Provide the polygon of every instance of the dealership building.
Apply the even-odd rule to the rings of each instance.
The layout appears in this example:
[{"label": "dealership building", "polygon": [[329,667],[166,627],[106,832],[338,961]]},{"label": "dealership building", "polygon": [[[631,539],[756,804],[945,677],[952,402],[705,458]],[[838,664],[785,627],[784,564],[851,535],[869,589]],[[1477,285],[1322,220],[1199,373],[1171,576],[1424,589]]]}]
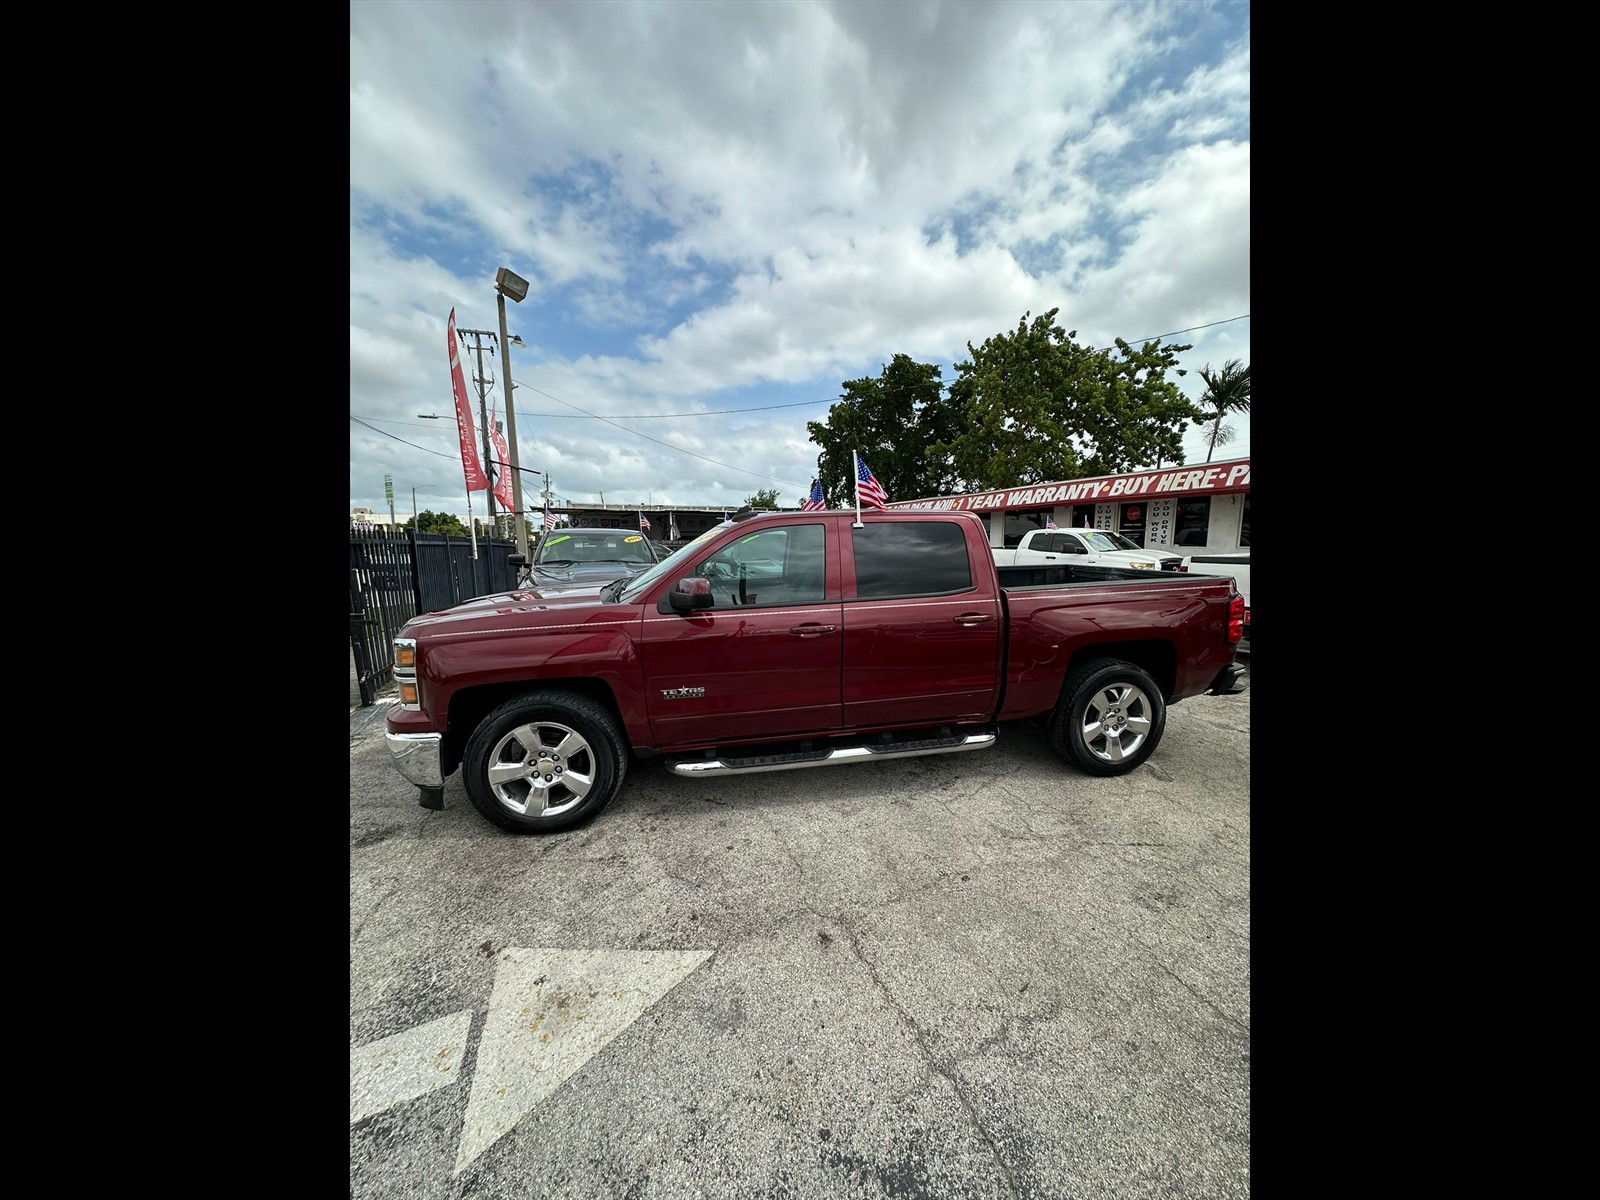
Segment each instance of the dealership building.
[{"label": "dealership building", "polygon": [[[1053,521],[1057,527],[1085,527],[1118,532],[1144,548],[1182,550],[1185,554],[1226,552],[1250,548],[1250,459],[1242,459],[1037,484],[951,496],[889,502],[889,510],[971,511],[984,518],[992,547],[1014,548],[1026,533]],[[574,526],[641,529],[641,515],[652,539],[676,544],[694,537],[724,520],[731,509],[725,506],[662,507],[648,504],[552,506],[552,512]],[[351,515],[353,528],[388,528],[387,515],[360,508]]]},{"label": "dealership building", "polygon": [[1250,459],[1240,459],[1038,484],[952,496],[890,502],[889,509],[972,511],[986,519],[991,547],[1015,547],[1025,534],[1052,521],[1059,527],[1084,527],[1117,532],[1149,550],[1180,549],[1187,554],[1248,549],[1250,534]]}]

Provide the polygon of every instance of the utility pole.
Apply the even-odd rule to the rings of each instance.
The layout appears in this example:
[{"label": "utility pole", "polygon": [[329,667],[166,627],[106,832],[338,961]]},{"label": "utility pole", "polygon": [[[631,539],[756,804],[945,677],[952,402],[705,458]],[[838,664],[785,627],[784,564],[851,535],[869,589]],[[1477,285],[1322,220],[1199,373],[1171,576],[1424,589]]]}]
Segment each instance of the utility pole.
[{"label": "utility pole", "polygon": [[524,506],[511,371],[510,349],[511,341],[506,328],[506,298],[509,294],[514,302],[521,302],[527,294],[528,282],[504,266],[496,272],[496,293],[506,406],[506,422],[509,445],[516,541],[518,551],[525,559],[529,556],[527,523],[524,519]]},{"label": "utility pole", "polygon": [[483,459],[485,472],[491,476],[491,485],[488,491],[488,517],[491,528],[496,528],[497,524],[492,467],[494,460],[486,407],[486,381],[483,369],[482,343],[484,337],[494,337],[494,332],[490,330],[462,329],[458,327],[457,334],[474,336],[477,361],[476,380],[480,396],[480,426],[483,443]]}]

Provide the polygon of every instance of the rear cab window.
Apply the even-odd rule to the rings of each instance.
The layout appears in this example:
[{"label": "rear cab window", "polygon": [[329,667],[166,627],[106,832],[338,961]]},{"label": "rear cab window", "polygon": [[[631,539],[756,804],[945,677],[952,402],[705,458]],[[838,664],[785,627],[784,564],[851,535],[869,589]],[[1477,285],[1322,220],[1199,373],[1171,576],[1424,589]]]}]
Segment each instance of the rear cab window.
[{"label": "rear cab window", "polygon": [[967,540],[963,527],[953,522],[887,522],[868,523],[851,529],[857,600],[885,599],[901,597],[954,595],[975,590]]}]

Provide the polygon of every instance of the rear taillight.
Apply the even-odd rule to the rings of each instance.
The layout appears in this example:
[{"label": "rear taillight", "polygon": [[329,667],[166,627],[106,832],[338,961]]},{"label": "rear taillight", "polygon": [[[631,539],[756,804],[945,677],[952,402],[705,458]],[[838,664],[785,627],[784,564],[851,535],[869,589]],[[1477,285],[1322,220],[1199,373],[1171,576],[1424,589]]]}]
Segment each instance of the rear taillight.
[{"label": "rear taillight", "polygon": [[1236,644],[1242,640],[1246,619],[1246,611],[1244,598],[1236,593],[1231,596],[1229,604],[1228,633],[1228,639],[1231,644]]},{"label": "rear taillight", "polygon": [[1181,564],[1175,568],[1176,571],[1184,573],[1187,573],[1189,567]]}]

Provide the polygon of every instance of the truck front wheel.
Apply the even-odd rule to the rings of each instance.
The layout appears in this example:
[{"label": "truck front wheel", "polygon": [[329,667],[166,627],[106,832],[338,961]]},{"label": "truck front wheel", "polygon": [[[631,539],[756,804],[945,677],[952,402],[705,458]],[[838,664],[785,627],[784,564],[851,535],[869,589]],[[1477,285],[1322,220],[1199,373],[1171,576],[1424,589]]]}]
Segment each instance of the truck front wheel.
[{"label": "truck front wheel", "polygon": [[1090,775],[1111,776],[1128,772],[1149,759],[1164,733],[1166,706],[1160,690],[1148,674],[1134,664],[1122,660],[1103,658],[1085,662],[1071,671],[1065,680],[1061,698],[1048,723],[1048,740],[1057,754]]},{"label": "truck front wheel", "polygon": [[485,818],[502,828],[516,833],[551,833],[589,821],[618,791],[627,770],[628,754],[618,724],[603,707],[580,695],[557,691],[535,691],[513,698],[492,711],[469,737],[463,762],[465,787],[474,806]]}]

